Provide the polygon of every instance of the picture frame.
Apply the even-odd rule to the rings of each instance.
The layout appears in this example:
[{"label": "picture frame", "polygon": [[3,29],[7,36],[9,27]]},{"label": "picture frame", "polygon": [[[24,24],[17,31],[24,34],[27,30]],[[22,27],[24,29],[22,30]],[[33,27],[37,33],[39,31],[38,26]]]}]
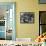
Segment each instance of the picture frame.
[{"label": "picture frame", "polygon": [[38,0],[39,2],[39,4],[46,4],[46,0]]},{"label": "picture frame", "polygon": [[25,23],[29,24],[30,23],[31,24],[32,23],[33,25],[34,21],[34,12],[20,12],[20,23],[24,23],[25,25]]}]

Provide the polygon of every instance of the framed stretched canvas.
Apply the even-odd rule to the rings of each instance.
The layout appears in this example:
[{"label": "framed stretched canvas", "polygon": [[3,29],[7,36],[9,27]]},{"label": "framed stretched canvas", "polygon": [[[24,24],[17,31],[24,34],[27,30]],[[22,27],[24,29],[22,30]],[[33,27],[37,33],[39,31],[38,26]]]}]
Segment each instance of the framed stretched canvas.
[{"label": "framed stretched canvas", "polygon": [[34,12],[21,12],[20,15],[20,23],[26,23],[28,24],[31,23],[29,24],[34,23]]}]

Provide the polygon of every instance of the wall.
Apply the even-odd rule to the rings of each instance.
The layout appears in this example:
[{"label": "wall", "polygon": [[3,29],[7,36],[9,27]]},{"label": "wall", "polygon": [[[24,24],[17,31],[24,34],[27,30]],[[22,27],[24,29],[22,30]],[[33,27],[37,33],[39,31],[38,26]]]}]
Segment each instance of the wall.
[{"label": "wall", "polygon": [[[16,2],[16,37],[19,38],[26,38],[24,37],[29,38],[36,38],[38,36],[39,32],[39,10],[46,10],[46,4],[41,5],[43,4],[38,4],[38,0],[2,0],[4,1],[0,1],[1,2]],[[34,12],[35,16],[34,14],[35,18],[35,23],[33,24],[20,24],[20,12]]]},{"label": "wall", "polygon": [[[29,38],[34,38],[39,35],[37,34],[39,31],[38,27],[39,29],[38,22],[38,10],[39,10],[38,6],[37,1],[33,0],[20,0],[17,2],[15,3],[18,4],[17,7],[18,8],[17,11],[17,37],[22,38],[26,38],[24,37]],[[35,23],[33,24],[20,24],[20,12],[26,12],[24,11],[29,12],[34,12],[35,16],[34,14],[35,18]],[[36,26],[37,26],[37,27],[36,28]]]}]

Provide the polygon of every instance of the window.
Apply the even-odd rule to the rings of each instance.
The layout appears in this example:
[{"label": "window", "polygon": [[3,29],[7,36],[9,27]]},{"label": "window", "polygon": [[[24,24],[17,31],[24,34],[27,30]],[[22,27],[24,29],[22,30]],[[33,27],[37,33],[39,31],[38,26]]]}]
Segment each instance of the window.
[{"label": "window", "polygon": [[39,35],[44,33],[45,31],[46,33],[46,11],[40,11],[39,14],[39,26],[40,30],[39,31]]},{"label": "window", "polygon": [[9,2],[2,2],[4,3],[0,3],[0,40],[15,40],[15,3],[13,2],[9,3],[11,2],[7,3]]}]

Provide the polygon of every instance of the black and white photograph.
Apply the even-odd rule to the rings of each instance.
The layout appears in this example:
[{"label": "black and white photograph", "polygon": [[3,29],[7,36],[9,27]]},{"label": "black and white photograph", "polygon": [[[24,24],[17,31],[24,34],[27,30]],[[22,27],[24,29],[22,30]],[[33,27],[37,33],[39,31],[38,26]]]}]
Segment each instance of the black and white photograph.
[{"label": "black and white photograph", "polygon": [[34,23],[34,12],[21,12],[20,15],[20,23]]}]

